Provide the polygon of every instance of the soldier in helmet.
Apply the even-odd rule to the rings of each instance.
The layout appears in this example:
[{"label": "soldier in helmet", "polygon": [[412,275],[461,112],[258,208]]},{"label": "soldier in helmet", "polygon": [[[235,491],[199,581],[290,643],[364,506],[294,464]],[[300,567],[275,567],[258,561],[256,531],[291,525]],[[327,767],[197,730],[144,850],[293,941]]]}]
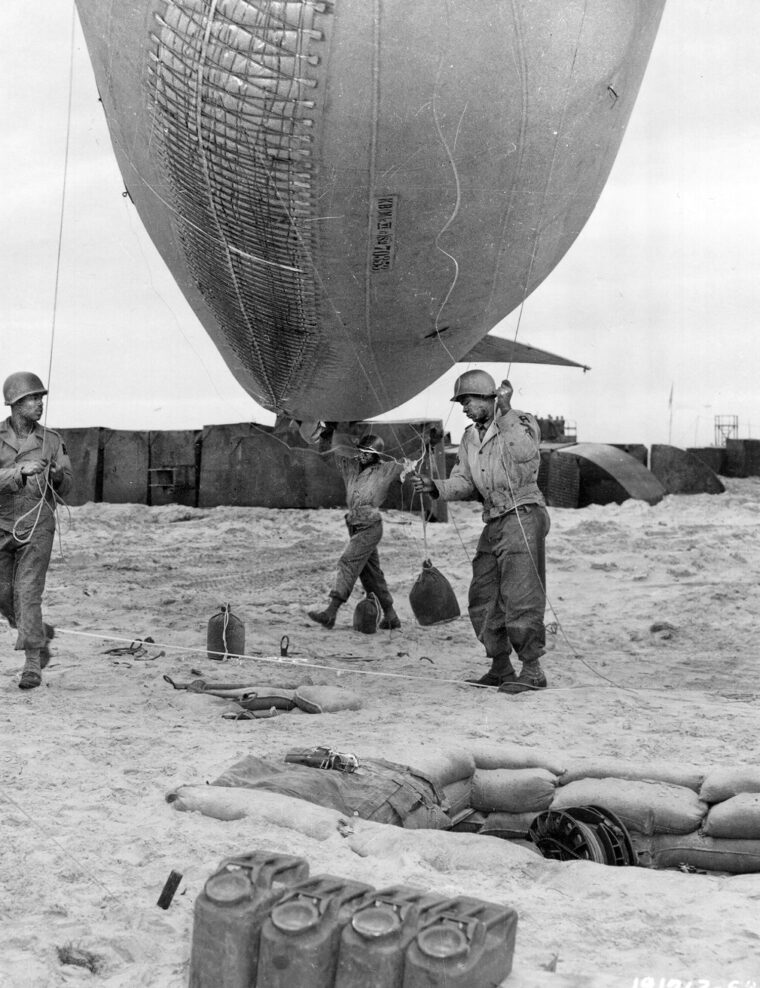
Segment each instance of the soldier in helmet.
[{"label": "soldier in helmet", "polygon": [[382,438],[371,433],[364,434],[354,447],[349,436],[335,432],[332,439],[331,451],[336,454],[338,466],[345,484],[348,511],[345,517],[350,539],[338,562],[335,582],[325,609],[308,611],[309,617],[326,628],[333,629],[339,608],[349,597],[358,578],[367,594],[374,593],[384,611],[379,628],[394,629],[400,628],[400,620],[394,609],[393,600],[381,568],[377,547],[384,533],[379,509],[386,497],[391,483],[400,476],[403,465],[393,460],[381,460],[384,447]]},{"label": "soldier in helmet", "polygon": [[[474,423],[464,432],[455,466],[448,480],[419,475],[413,476],[415,491],[450,500],[477,499],[482,501],[484,526],[473,561],[468,607],[472,625],[492,664],[482,678],[470,681],[473,685],[495,687],[508,694],[540,689],[548,685],[539,661],[545,650],[545,540],[550,521],[538,484],[540,428],[535,416],[511,408],[512,385],[506,380],[497,388],[494,379],[484,370],[469,370],[457,379],[452,400],[460,403],[465,414]],[[518,676],[510,658],[513,649],[522,664]]]},{"label": "soldier in helmet", "polygon": [[60,436],[55,432],[39,424],[47,391],[39,377],[29,372],[17,372],[6,378],[3,387],[4,403],[10,406],[11,416],[0,424],[0,613],[18,633],[16,648],[25,652],[25,663],[19,683],[21,689],[30,689],[41,685],[41,671],[48,663],[50,655],[48,645],[55,629],[42,620],[42,598],[55,530],[55,504],[57,495],[65,496],[71,485],[71,465]]}]

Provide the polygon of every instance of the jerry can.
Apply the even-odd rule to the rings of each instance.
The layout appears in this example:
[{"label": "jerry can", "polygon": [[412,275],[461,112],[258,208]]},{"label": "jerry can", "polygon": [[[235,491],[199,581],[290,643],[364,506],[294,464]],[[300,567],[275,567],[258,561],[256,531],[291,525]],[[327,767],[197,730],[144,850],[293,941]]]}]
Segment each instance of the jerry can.
[{"label": "jerry can", "polygon": [[432,921],[437,912],[451,901],[408,886],[395,886],[374,892],[366,904],[355,912],[342,931],[334,988],[402,988],[405,954],[410,943],[421,927]]},{"label": "jerry can", "polygon": [[220,612],[210,618],[207,628],[207,659],[220,661],[232,655],[245,655],[245,625],[231,610],[230,603],[221,606]]},{"label": "jerry can", "polygon": [[445,984],[447,988],[497,988],[511,971],[517,924],[517,912],[512,908],[469,897],[458,897],[448,901],[444,908],[436,913],[432,923],[424,926],[413,939],[406,953],[402,988],[436,988]]},{"label": "jerry can", "polygon": [[332,988],[337,964],[341,931],[356,910],[362,906],[374,890],[368,885],[329,875],[322,875],[301,882],[288,892],[272,909],[262,927],[256,985],[262,988]]},{"label": "jerry can", "polygon": [[248,988],[255,983],[261,925],[271,906],[287,892],[290,886],[308,877],[309,866],[305,859],[289,855],[254,852],[241,856],[224,859],[217,870],[209,877],[195,903],[189,981],[190,988]]}]

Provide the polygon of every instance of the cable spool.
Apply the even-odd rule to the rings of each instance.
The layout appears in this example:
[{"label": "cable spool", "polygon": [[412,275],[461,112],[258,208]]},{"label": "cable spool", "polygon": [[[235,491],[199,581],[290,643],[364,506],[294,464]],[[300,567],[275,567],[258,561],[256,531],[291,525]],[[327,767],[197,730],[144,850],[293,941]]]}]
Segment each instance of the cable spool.
[{"label": "cable spool", "polygon": [[528,835],[544,857],[554,860],[586,860],[613,866],[630,866],[636,864],[636,857],[627,830],[620,820],[608,810],[594,806],[568,808],[563,811],[547,811],[536,816],[529,828]]},{"label": "cable spool", "polygon": [[207,656],[209,660],[221,661],[233,655],[237,656],[245,654],[245,627],[242,621],[231,612],[231,604],[221,605],[220,612],[210,618],[207,628]]}]

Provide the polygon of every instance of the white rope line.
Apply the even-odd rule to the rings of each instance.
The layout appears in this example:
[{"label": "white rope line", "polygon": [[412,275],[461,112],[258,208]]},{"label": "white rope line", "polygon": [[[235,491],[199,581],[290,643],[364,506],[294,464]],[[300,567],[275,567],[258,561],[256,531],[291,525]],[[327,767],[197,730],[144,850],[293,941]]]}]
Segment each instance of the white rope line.
[{"label": "white rope line", "polygon": [[[325,664],[307,662],[289,657],[241,654],[229,657],[273,665],[319,670],[323,672],[333,672],[336,676],[351,675],[399,679],[411,682],[429,682],[429,677],[354,668],[336,668]],[[591,688],[610,689],[632,692],[661,692],[669,694],[673,691],[665,687],[623,687],[608,679],[610,686],[604,687],[593,684],[580,684],[576,686],[560,687],[547,687],[540,690],[541,693],[560,692],[569,692]],[[120,637],[111,634],[79,631],[56,626],[56,637],[61,634],[101,640],[125,643],[131,645],[138,641],[145,643],[145,639]],[[156,648],[207,655],[224,655],[214,651],[210,653],[208,649],[195,646],[183,646],[153,641],[149,645]],[[435,677],[435,683],[466,686],[470,689],[482,689],[488,692],[488,688],[474,686],[461,679]],[[585,663],[580,656],[573,654],[571,657]]]}]

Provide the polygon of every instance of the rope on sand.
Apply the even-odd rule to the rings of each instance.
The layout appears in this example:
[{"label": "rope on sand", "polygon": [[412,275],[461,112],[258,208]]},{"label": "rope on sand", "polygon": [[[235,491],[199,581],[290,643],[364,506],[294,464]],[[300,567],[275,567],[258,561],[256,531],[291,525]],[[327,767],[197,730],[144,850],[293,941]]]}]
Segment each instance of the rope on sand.
[{"label": "rope on sand", "polygon": [[[320,663],[306,661],[289,656],[240,654],[230,657],[248,661],[280,666],[285,666],[329,672],[339,676],[348,674],[369,677],[404,680],[410,682],[429,682],[430,677],[355,668],[338,668]],[[648,687],[631,687],[621,686],[605,678],[606,686],[599,684],[580,684],[576,686],[558,687],[545,687],[535,692],[547,693],[570,692],[578,690],[587,691],[594,686],[603,689],[614,689],[630,693],[653,692],[670,692],[668,688]],[[135,643],[135,638],[125,638],[106,633],[80,631],[56,626],[56,635],[70,635],[87,638],[124,643],[128,645]],[[155,641],[151,641],[151,645],[157,648],[172,651],[208,655],[210,650],[201,647],[179,645]],[[460,686],[465,686],[469,689],[479,689],[485,692],[493,692],[492,688],[474,686],[461,679],[446,678],[435,676],[436,683]],[[585,660],[578,656],[572,655],[585,665]],[[210,653],[216,654],[223,658],[223,653]]]}]

